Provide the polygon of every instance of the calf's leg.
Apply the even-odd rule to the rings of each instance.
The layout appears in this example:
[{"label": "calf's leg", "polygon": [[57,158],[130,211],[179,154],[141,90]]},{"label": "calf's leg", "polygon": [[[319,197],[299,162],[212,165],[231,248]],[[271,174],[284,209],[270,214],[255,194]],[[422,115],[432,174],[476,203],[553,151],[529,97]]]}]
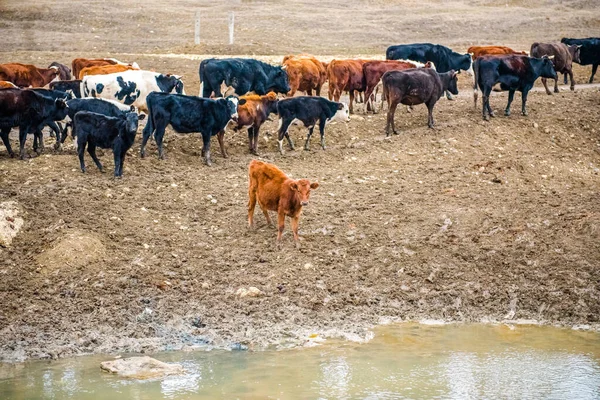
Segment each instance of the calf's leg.
[{"label": "calf's leg", "polygon": [[258,144],[259,132],[260,126],[255,126],[253,130],[253,147],[251,150],[252,154],[257,155],[258,155],[258,149],[257,151]]},{"label": "calf's leg", "polygon": [[202,134],[203,138],[203,147],[202,152],[204,156],[206,165],[208,166],[212,166],[212,164],[210,156],[210,151],[211,135],[210,130],[208,133],[204,134],[205,133]]},{"label": "calf's leg", "polygon": [[512,103],[514,98],[515,90],[510,90],[509,93],[508,98],[508,102],[505,111],[505,116],[510,116],[510,109],[511,103]]},{"label": "calf's leg", "polygon": [[523,116],[527,116],[528,114],[526,107],[527,97],[529,89],[525,90],[525,88],[522,93],[522,114]]},{"label": "calf's leg", "polygon": [[[570,79],[571,84],[570,85],[570,90],[573,91],[574,91],[575,87],[575,84],[572,70],[571,68],[568,72]],[[566,77],[567,75],[565,73],[565,85],[566,83]]]},{"label": "calf's leg", "polygon": [[558,83],[558,79],[554,80],[554,93],[559,93]]},{"label": "calf's leg", "polygon": [[547,78],[541,78],[541,80],[545,89],[547,94],[550,95],[552,94],[548,87],[547,82]]},{"label": "calf's leg", "polygon": [[278,230],[277,243],[279,248],[281,245],[281,241],[284,229],[285,219],[285,215],[283,211],[279,209],[278,214]]},{"label": "calf's leg", "polygon": [[390,95],[390,97],[388,100],[388,108],[386,128],[386,137],[390,137],[390,129],[393,134],[398,134],[395,129],[394,123],[394,119],[395,113],[398,103],[398,102],[395,97],[393,99]]},{"label": "calf's leg", "polygon": [[228,155],[225,149],[224,142],[224,138],[225,130],[221,130],[217,135],[217,137],[219,144],[220,148],[223,158],[228,158]]},{"label": "calf's leg", "polygon": [[320,142],[322,149],[325,150],[326,148],[324,138],[324,132],[326,121],[323,117],[319,121],[319,127],[321,139]]},{"label": "calf's leg", "polygon": [[433,110],[435,105],[435,101],[433,100],[429,101],[431,102],[426,103],[426,104],[428,111],[428,127],[431,129],[433,129],[434,125]]},{"label": "calf's leg", "polygon": [[98,158],[95,151],[96,149],[96,145],[91,143],[88,143],[88,152],[92,158],[98,169],[102,172],[103,172],[103,167]]},{"label": "calf's leg", "polygon": [[2,128],[0,132],[0,136],[4,145],[6,148],[10,157],[14,157],[14,153],[11,147],[9,139],[9,135],[11,128]]},{"label": "calf's leg", "polygon": [[253,219],[256,203],[256,197],[257,183],[250,177],[249,187],[248,192],[249,199],[248,204],[248,224],[249,228],[254,228],[254,223]]},{"label": "calf's leg", "polygon": [[294,237],[296,249],[300,247],[298,231],[299,221],[299,215],[295,217],[292,217],[291,220],[291,225]]},{"label": "calf's leg", "polygon": [[591,75],[589,79],[589,83],[593,83],[594,77],[598,68],[598,67],[600,64],[593,64],[592,69]]},{"label": "calf's leg", "polygon": [[86,172],[84,160],[84,155],[86,146],[86,142],[82,140],[78,140],[78,149],[77,147],[78,156],[80,163],[80,167],[83,173],[85,173]]},{"label": "calf's leg", "polygon": [[310,145],[309,143],[314,129],[314,125],[308,128],[308,132],[304,147],[305,152],[310,150]]}]

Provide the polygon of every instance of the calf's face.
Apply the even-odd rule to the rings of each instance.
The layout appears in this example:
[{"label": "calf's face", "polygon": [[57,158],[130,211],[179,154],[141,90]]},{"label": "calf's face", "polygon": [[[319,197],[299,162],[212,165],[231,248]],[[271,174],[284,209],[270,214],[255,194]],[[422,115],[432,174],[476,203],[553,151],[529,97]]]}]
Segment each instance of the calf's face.
[{"label": "calf's face", "polygon": [[336,121],[348,122],[350,121],[348,105],[344,103],[338,103],[338,109],[336,113],[331,119],[331,121]]},{"label": "calf's face", "polygon": [[280,68],[276,74],[273,80],[273,85],[270,89],[276,92],[281,93],[288,93],[291,89],[289,85],[289,80],[287,72],[281,68]]},{"label": "calf's face", "polygon": [[237,123],[238,120],[238,106],[246,104],[246,100],[245,99],[241,99],[241,100],[234,96],[228,96],[225,100],[227,108],[227,110],[230,116],[230,119]]},{"label": "calf's face", "polygon": [[302,206],[307,206],[309,203],[310,193],[311,189],[316,189],[319,185],[317,182],[311,183],[306,179],[302,179],[294,181],[290,182],[290,187],[297,197],[299,201]]},{"label": "calf's face", "polygon": [[579,63],[581,62],[580,57],[580,50],[581,46],[577,45],[571,45],[573,46],[568,46],[569,52],[571,54],[573,63],[574,62]]},{"label": "calf's face", "polygon": [[138,123],[139,120],[143,120],[145,118],[145,114],[141,114],[139,117],[138,114],[134,112],[128,112],[126,115],[126,129],[127,133],[131,135],[135,135],[137,133]]},{"label": "calf's face", "polygon": [[449,84],[448,89],[452,94],[457,95],[458,95],[458,89],[457,85],[458,77],[458,73],[454,71],[451,71],[451,76]]},{"label": "calf's face", "polygon": [[541,71],[540,75],[545,78],[553,79],[557,80],[557,75],[552,61],[550,58],[544,57],[543,56],[542,62]]}]

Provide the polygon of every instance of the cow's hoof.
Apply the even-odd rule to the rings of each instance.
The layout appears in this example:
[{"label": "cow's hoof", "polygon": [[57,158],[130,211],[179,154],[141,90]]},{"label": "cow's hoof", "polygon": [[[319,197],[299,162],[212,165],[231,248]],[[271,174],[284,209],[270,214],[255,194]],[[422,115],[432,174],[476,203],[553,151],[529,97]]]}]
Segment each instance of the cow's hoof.
[{"label": "cow's hoof", "polygon": [[13,153],[9,153],[9,157],[12,158],[16,157],[15,156],[15,154]]},{"label": "cow's hoof", "polygon": [[306,146],[304,146],[304,150],[306,151],[310,151],[310,148]]},{"label": "cow's hoof", "polygon": [[552,95],[552,92],[548,91],[547,92],[546,91],[547,95]]},{"label": "cow's hoof", "polygon": [[321,146],[322,148],[322,150],[326,150],[326,146]]},{"label": "cow's hoof", "polygon": [[140,152],[140,158],[145,158],[145,152]]},{"label": "cow's hoof", "polygon": [[572,85],[570,88],[571,91],[574,91],[575,89],[574,85],[573,87]]},{"label": "cow's hoof", "polygon": [[485,121],[489,122],[490,120],[490,116],[488,115],[484,115],[483,118]]},{"label": "cow's hoof", "polygon": [[82,173],[86,173],[86,172],[85,168],[81,168]]},{"label": "cow's hoof", "polygon": [[393,133],[393,135],[399,135],[399,133],[398,132],[394,130]]},{"label": "cow's hoof", "polygon": [[555,88],[554,93],[559,93],[559,91],[560,90],[556,89]]},{"label": "cow's hoof", "polygon": [[510,113],[511,114],[509,110],[505,110],[504,115],[508,117],[509,115],[510,117]]},{"label": "cow's hoof", "polygon": [[522,116],[528,116],[528,112],[522,112]]}]

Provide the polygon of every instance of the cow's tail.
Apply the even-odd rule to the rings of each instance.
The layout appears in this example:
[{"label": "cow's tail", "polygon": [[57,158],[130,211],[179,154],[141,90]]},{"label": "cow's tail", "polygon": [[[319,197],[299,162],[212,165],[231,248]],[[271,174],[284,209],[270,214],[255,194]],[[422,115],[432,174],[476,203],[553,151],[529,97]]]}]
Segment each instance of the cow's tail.
[{"label": "cow's tail", "polygon": [[473,72],[473,93],[474,105],[475,109],[477,107],[478,93],[478,85],[479,69],[480,59],[476,59],[472,64]]}]

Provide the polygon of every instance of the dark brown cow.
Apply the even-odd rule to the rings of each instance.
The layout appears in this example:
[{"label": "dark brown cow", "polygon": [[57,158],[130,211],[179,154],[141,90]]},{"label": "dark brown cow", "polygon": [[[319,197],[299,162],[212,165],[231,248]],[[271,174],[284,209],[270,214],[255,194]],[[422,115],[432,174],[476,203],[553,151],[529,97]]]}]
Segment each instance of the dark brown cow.
[{"label": "dark brown cow", "polygon": [[305,54],[299,55],[291,55],[285,56],[282,63],[288,75],[290,90],[287,96],[294,96],[297,90],[305,92],[312,97],[312,90],[316,90],[316,95],[320,97],[321,88],[327,78],[327,72],[322,63],[313,56]]},{"label": "dark brown cow", "polygon": [[[540,58],[544,56],[547,56],[552,59],[555,71],[564,75],[568,74],[571,81],[570,90],[574,90],[575,86],[572,69],[572,61],[579,62],[580,60],[579,54],[580,52],[580,46],[575,45],[569,46],[563,43],[536,43],[538,42],[532,44],[530,53],[532,57]],[[548,95],[552,94],[547,85],[547,78],[542,77],[542,82]],[[559,93],[558,84],[558,79],[555,79],[554,92]]]},{"label": "dark brown cow", "polygon": [[499,46],[491,45],[489,46],[472,46],[466,51],[471,55],[473,60],[485,55],[495,55],[514,54],[518,54],[527,55],[527,52],[523,51],[517,51],[505,46]]},{"label": "dark brown cow", "polygon": [[39,68],[33,65],[17,63],[8,63],[6,64],[0,64],[0,80],[9,81],[19,87],[43,87],[58,77],[59,73],[59,67],[43,68]]},{"label": "dark brown cow", "polygon": [[356,59],[349,59],[345,60],[333,60],[328,64],[327,72],[329,83],[329,88],[328,95],[329,99],[339,102],[342,92],[347,91],[350,97],[349,110],[353,114],[353,104],[355,95],[355,91],[361,93],[365,91],[365,82],[363,70],[363,64],[370,60]]},{"label": "dark brown cow", "polygon": [[55,67],[59,68],[59,79],[62,80],[71,80],[71,69],[67,66],[63,64],[56,62],[52,62],[48,68]]},{"label": "dark brown cow", "polygon": [[290,216],[296,247],[299,247],[298,226],[302,207],[308,205],[311,189],[316,189],[320,185],[316,182],[312,183],[306,179],[300,179],[296,180],[288,178],[281,170],[274,165],[255,160],[249,163],[249,182],[248,223],[250,228],[254,227],[253,215],[257,201],[269,225],[273,225],[268,211],[276,211],[278,215],[278,229],[277,244],[280,246],[286,216]]},{"label": "dark brown cow", "polygon": [[246,103],[242,105],[238,105],[238,115],[237,124],[234,128],[235,131],[245,128],[248,128],[249,148],[251,154],[258,155],[257,149],[259,132],[260,127],[268,118],[271,113],[277,113],[277,96],[275,92],[270,92],[265,96],[253,95],[248,95],[240,97],[240,99],[245,99]]},{"label": "dark brown cow", "polygon": [[[79,77],[80,73],[83,68],[94,66],[111,65],[118,65],[116,64],[125,65],[129,64],[124,63],[113,58],[101,58],[91,59],[81,58],[77,58],[72,60],[72,72],[74,77]],[[134,63],[129,65],[138,65]]]},{"label": "dark brown cow", "polygon": [[[391,70],[403,70],[412,68],[423,67],[424,65],[418,62],[386,60],[385,61],[377,60],[371,60],[373,61],[368,61],[363,64],[363,70],[365,82],[365,92],[366,106],[365,111],[374,111],[374,104],[377,98],[370,98],[379,83],[384,73]],[[432,64],[428,62],[426,66],[430,68]]]},{"label": "dark brown cow", "polygon": [[382,78],[384,92],[388,102],[388,109],[386,129],[386,136],[390,136],[390,133],[398,134],[395,129],[394,118],[396,108],[399,103],[412,106],[424,103],[428,109],[428,124],[429,128],[433,128],[434,124],[433,113],[433,109],[436,103],[446,90],[455,95],[458,95],[457,82],[457,72],[451,70],[448,72],[438,74],[435,70],[428,68],[420,68],[418,69],[410,69],[402,71],[389,71],[384,74]]}]

